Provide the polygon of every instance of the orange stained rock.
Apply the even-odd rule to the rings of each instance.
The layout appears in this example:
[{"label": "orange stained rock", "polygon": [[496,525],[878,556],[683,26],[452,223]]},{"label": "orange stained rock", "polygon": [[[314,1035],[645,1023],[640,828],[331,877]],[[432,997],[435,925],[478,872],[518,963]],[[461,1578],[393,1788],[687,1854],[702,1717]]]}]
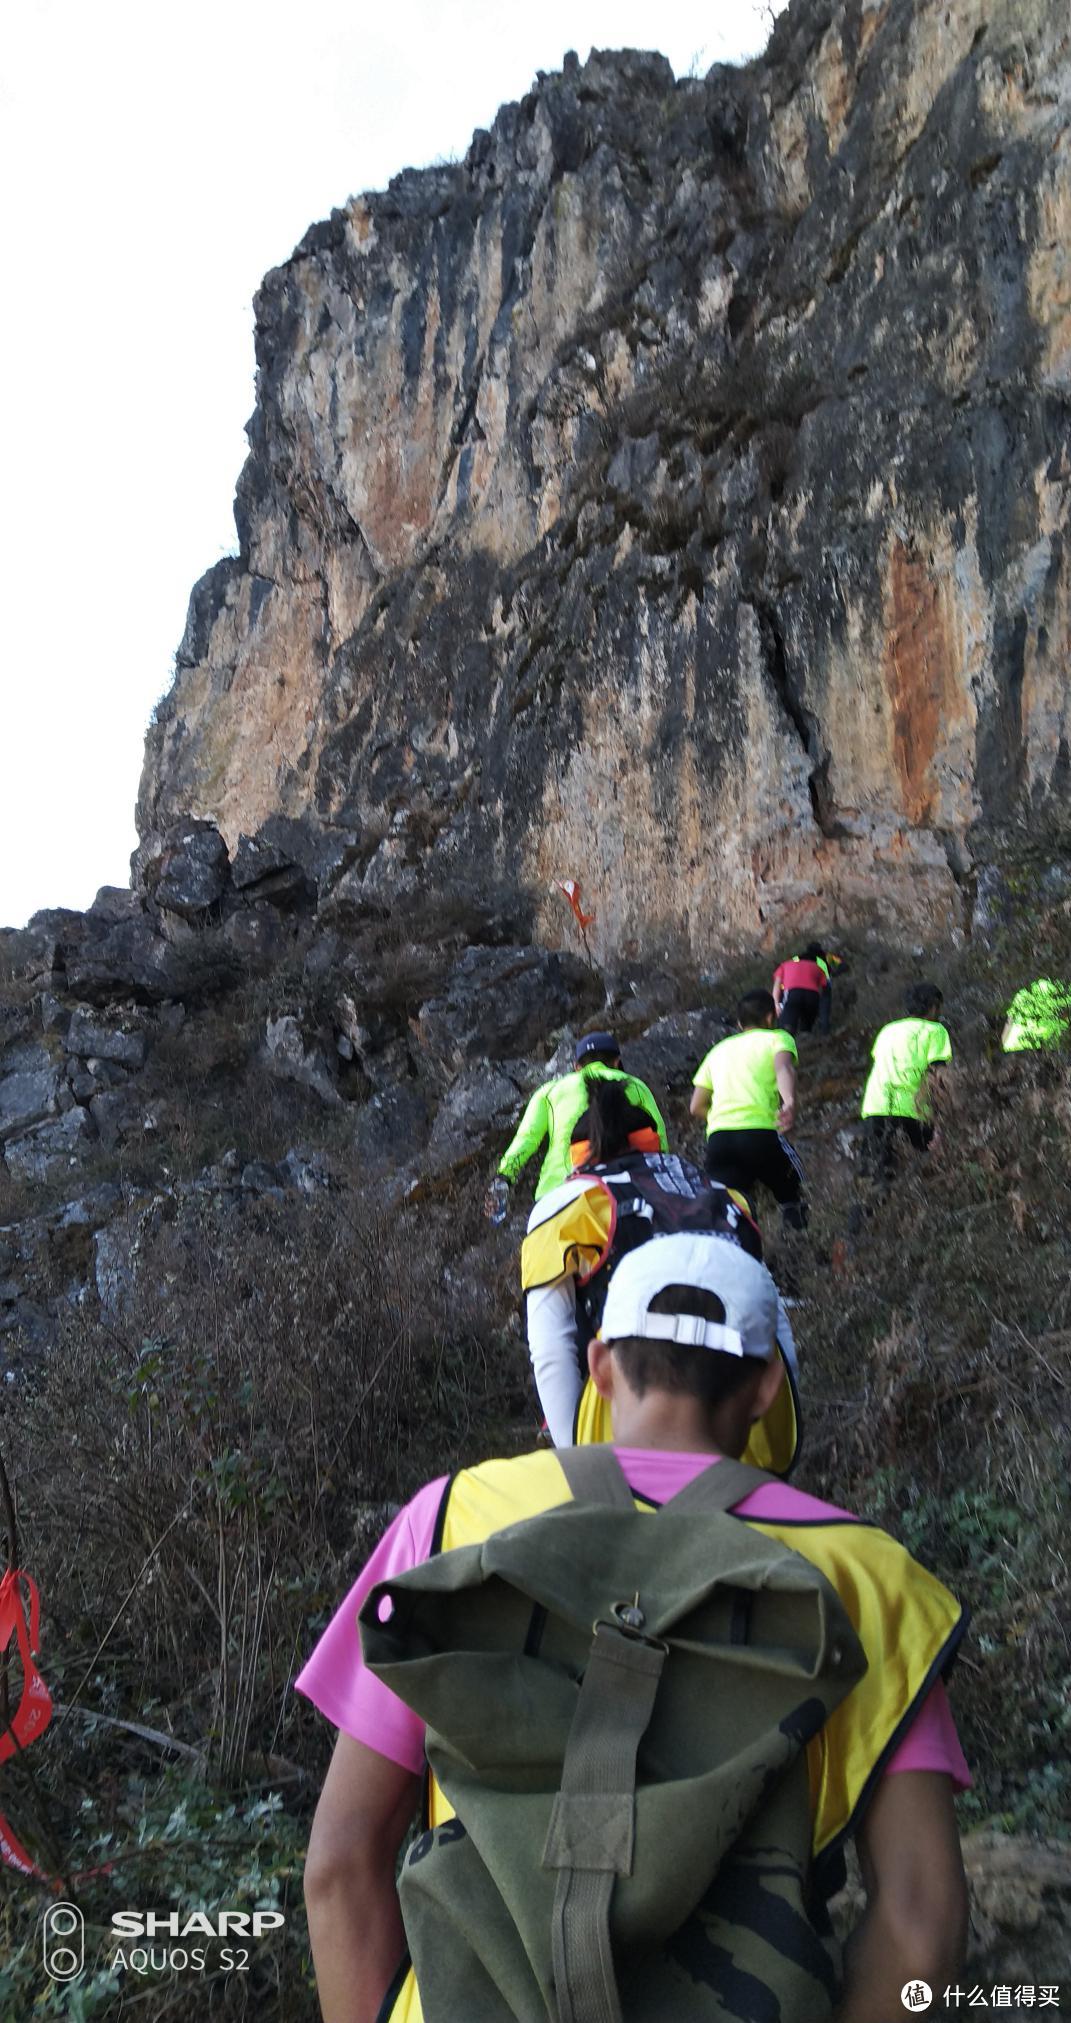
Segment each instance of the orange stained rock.
[{"label": "orange stained rock", "polygon": [[964,706],[957,678],[958,646],[955,616],[949,607],[946,586],[934,580],[922,558],[898,540],[891,551],[888,585],[888,617],[884,661],[884,677],[893,715],[893,757],[899,778],[902,812],[912,824],[933,820],[940,787],[935,769],[950,721],[958,719]]}]

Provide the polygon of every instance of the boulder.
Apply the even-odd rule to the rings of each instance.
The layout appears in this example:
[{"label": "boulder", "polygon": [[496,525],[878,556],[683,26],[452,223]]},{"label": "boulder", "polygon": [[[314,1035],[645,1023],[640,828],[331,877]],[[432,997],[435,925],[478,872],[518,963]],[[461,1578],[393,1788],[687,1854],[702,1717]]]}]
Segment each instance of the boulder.
[{"label": "boulder", "polygon": [[628,1071],[648,1083],[657,1099],[686,1093],[691,1087],[696,1070],[710,1047],[733,1030],[729,1016],[703,1010],[671,1014],[657,1020],[638,1038],[623,1044],[623,1062]]},{"label": "boulder", "polygon": [[373,1171],[390,1170],[407,1164],[427,1143],[430,1110],[424,1096],[415,1083],[393,1084],[374,1095],[358,1111],[354,1133],[354,1144],[360,1166]]},{"label": "boulder", "polygon": [[54,908],[34,915],[25,929],[3,931],[3,952],[5,963],[12,977],[22,980],[50,980],[52,976],[63,972],[69,952],[85,939],[85,916]]},{"label": "boulder", "polygon": [[142,1135],[144,1127],[144,1112],[143,1103],[131,1088],[104,1088],[90,1099],[88,1107],[101,1142],[106,1149],[112,1150],[119,1142]]},{"label": "boulder", "polygon": [[140,916],[144,909],[141,894],[128,887],[104,886],[98,890],[87,916],[90,921],[113,925],[121,921],[134,919]]},{"label": "boulder", "polygon": [[256,904],[242,907],[227,919],[223,928],[224,940],[244,967],[254,971],[266,972],[272,969],[291,940],[291,930],[285,925],[273,904],[259,899]]},{"label": "boulder", "polygon": [[298,867],[322,899],[361,852],[360,833],[353,828],[322,823],[310,815],[292,817],[276,814],[267,819],[249,840],[255,849],[264,853],[275,853],[279,864]]},{"label": "boulder", "polygon": [[436,1115],[423,1165],[424,1170],[434,1177],[482,1158],[489,1158],[496,1147],[504,1144],[518,1112],[519,1090],[510,1078],[494,1068],[475,1066],[464,1071],[449,1089]]},{"label": "boulder", "polygon": [[77,1227],[98,1228],[121,1206],[124,1191],[117,1183],[103,1182],[68,1202],[50,1218],[50,1230],[63,1231]]},{"label": "boulder", "polygon": [[243,834],[239,839],[231,869],[231,880],[235,892],[252,901],[265,901],[281,911],[311,911],[316,907],[317,883],[278,842],[274,843],[261,836],[251,838]]},{"label": "boulder", "polygon": [[277,1171],[281,1182],[308,1198],[331,1185],[327,1163],[322,1152],[291,1147],[279,1163]]},{"label": "boulder", "polygon": [[135,854],[131,865],[137,884],[159,908],[190,921],[199,920],[219,905],[230,882],[228,853],[224,839],[213,823],[190,819],[146,840]]},{"label": "boulder", "polygon": [[660,1017],[677,1010],[681,1004],[681,983],[671,972],[652,969],[648,974],[625,974],[612,978],[610,988],[614,1011],[606,1015],[611,1024],[625,1032],[644,1028]]},{"label": "boulder", "polygon": [[41,1028],[45,1033],[55,1032],[61,1035],[66,1033],[71,1017],[70,1009],[48,991],[43,991],[39,1001],[39,1012]]},{"label": "boulder", "polygon": [[112,1321],[121,1318],[134,1290],[138,1255],[143,1237],[156,1219],[153,1207],[141,1206],[130,1210],[96,1231],[93,1241],[93,1283],[105,1316]]},{"label": "boulder", "polygon": [[1015,901],[1005,876],[1000,867],[991,864],[980,867],[977,875],[971,925],[973,935],[986,942],[998,931],[1011,923],[1015,912]]},{"label": "boulder", "polygon": [[328,1105],[337,1105],[342,1101],[326,1055],[318,1041],[307,1042],[299,1020],[293,1014],[283,1014],[276,1018],[269,1017],[266,1024],[264,1058],[270,1072],[279,1079],[291,1081],[310,1088]]},{"label": "boulder", "polygon": [[586,966],[576,958],[534,947],[469,947],[450,973],[444,994],[422,1005],[417,1020],[417,1037],[428,1065],[444,1080],[481,1058],[501,1059],[542,1049],[551,1033],[582,1010],[593,1009],[602,1002],[603,991]]},{"label": "boulder", "polygon": [[83,1010],[76,1010],[71,1018],[66,1039],[67,1052],[81,1058],[115,1063],[136,1070],[144,1066],[146,1055],[146,1038],[141,1030],[130,1031],[99,1023]]},{"label": "boulder", "polygon": [[92,1005],[103,1005],[118,997],[133,997],[143,1003],[154,1004],[172,1000],[200,1001],[232,986],[240,978],[241,963],[218,931],[205,931],[176,944],[167,940],[143,917],[117,924],[67,959],[67,980],[71,991]]},{"label": "boulder", "polygon": [[74,1107],[61,1116],[41,1123],[22,1135],[8,1139],[4,1148],[5,1164],[14,1178],[25,1181],[42,1181],[60,1165],[73,1165],[94,1135],[93,1127],[85,1109]]},{"label": "boulder", "polygon": [[57,1113],[60,1107],[61,1075],[45,1047],[28,1043],[17,1043],[6,1048],[0,1059],[0,1142],[11,1139]]},{"label": "boulder", "polygon": [[283,848],[259,836],[251,837],[243,833],[239,837],[232,862],[231,871],[232,884],[236,891],[243,891],[263,879],[295,868],[291,855]]}]

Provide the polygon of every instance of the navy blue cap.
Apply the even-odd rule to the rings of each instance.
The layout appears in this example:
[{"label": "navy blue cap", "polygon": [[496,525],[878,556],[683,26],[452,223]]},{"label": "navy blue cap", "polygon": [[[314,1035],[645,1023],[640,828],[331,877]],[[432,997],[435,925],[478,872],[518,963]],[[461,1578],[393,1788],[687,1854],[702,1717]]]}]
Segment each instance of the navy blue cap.
[{"label": "navy blue cap", "polygon": [[599,1055],[620,1056],[620,1049],[618,1043],[612,1034],[604,1031],[597,1031],[585,1035],[576,1043],[575,1060],[578,1065],[590,1055]]}]

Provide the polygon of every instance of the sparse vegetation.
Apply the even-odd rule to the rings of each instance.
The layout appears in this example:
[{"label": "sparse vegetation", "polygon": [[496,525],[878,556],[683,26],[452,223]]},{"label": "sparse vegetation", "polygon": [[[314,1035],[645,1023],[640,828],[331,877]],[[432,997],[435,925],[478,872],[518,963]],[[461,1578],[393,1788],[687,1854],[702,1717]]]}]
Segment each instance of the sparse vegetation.
[{"label": "sparse vegetation", "polygon": [[[57,1346],[6,1394],[3,1445],[17,1482],[21,1555],[40,1581],[46,1611],[42,1667],[60,1708],[45,1745],[3,1769],[3,1810],[46,1871],[66,1876],[85,1912],[96,1965],[77,1991],[41,1993],[37,1892],[0,1870],[0,2015],[314,2018],[299,1885],[302,1845],[332,1737],[292,1689],[292,1679],[394,1506],[426,1478],[488,1451],[523,1449],[537,1430],[516,1306],[517,1223],[494,1233],[481,1220],[479,1166],[403,1210],[356,1167],[350,1104],[326,1111],[308,1091],[270,1081],[256,1058],[266,1010],[289,1009],[317,1027],[347,979],[345,966],[308,983],[296,966],[194,1011],[149,1057],[160,1127],[137,1152],[145,1208],[131,1243],[133,1270],[111,1315],[70,1305]],[[811,1170],[812,1230],[789,1258],[776,1234],[770,1247],[797,1277],[808,1440],[798,1482],[889,1527],[950,1583],[974,1613],[954,1687],[956,1716],[976,1780],[962,1817],[1022,1833],[1065,1834],[1069,1807],[1071,1591],[1066,1544],[1066,1489],[1071,1460],[1071,1055],[1006,1060],[999,1052],[1000,1013],[1012,987],[1040,966],[1064,973],[1071,958],[1067,905],[1026,861],[1011,876],[1021,911],[992,946],[905,961],[858,944],[830,1039],[805,1042],[802,1150]],[[938,969],[958,1063],[942,1100],[940,1142],[925,1162],[905,1166],[887,1199],[866,1195],[850,1145],[867,1046],[912,976]],[[195,1908],[279,1905],[288,1921],[247,1975],[115,1983],[108,1973],[110,1911],[127,1903]],[[327,1147],[331,1181],[306,1202],[266,1195],[227,1205],[217,1190],[151,1198],[153,1162],[189,1179],[234,1145],[241,1159],[276,1156],[293,1140]],[[429,922],[413,919],[355,929],[349,959],[374,975],[381,1015],[401,1031],[428,978],[416,974]],[[714,993],[720,1006],[766,975],[760,961],[723,974]],[[667,1105],[676,1141],[698,1151],[680,1096]],[[442,925],[460,949],[474,924],[467,913]],[[680,986],[691,1005],[711,996],[693,977]]]}]

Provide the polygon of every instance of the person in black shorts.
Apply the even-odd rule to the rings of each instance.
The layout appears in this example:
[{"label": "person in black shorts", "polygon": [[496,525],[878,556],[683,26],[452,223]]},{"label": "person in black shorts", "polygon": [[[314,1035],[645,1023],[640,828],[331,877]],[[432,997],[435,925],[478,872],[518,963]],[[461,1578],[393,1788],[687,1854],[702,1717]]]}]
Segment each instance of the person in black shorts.
[{"label": "person in black shorts", "polygon": [[737,1008],[739,1032],[713,1046],[695,1075],[690,1113],[707,1121],[706,1164],[710,1177],[749,1196],[756,1183],[765,1186],[778,1203],[785,1225],[801,1229],[806,1221],[802,1164],[786,1137],[796,1122],[797,1047],[793,1036],[776,1027],[774,1001],[768,992],[757,990],[742,996]]},{"label": "person in black shorts", "polygon": [[779,1026],[794,1036],[812,1031],[817,1023],[822,1034],[829,1032],[831,993],[828,962],[821,944],[810,942],[799,955],[793,955],[780,964],[773,977],[773,998]]}]

